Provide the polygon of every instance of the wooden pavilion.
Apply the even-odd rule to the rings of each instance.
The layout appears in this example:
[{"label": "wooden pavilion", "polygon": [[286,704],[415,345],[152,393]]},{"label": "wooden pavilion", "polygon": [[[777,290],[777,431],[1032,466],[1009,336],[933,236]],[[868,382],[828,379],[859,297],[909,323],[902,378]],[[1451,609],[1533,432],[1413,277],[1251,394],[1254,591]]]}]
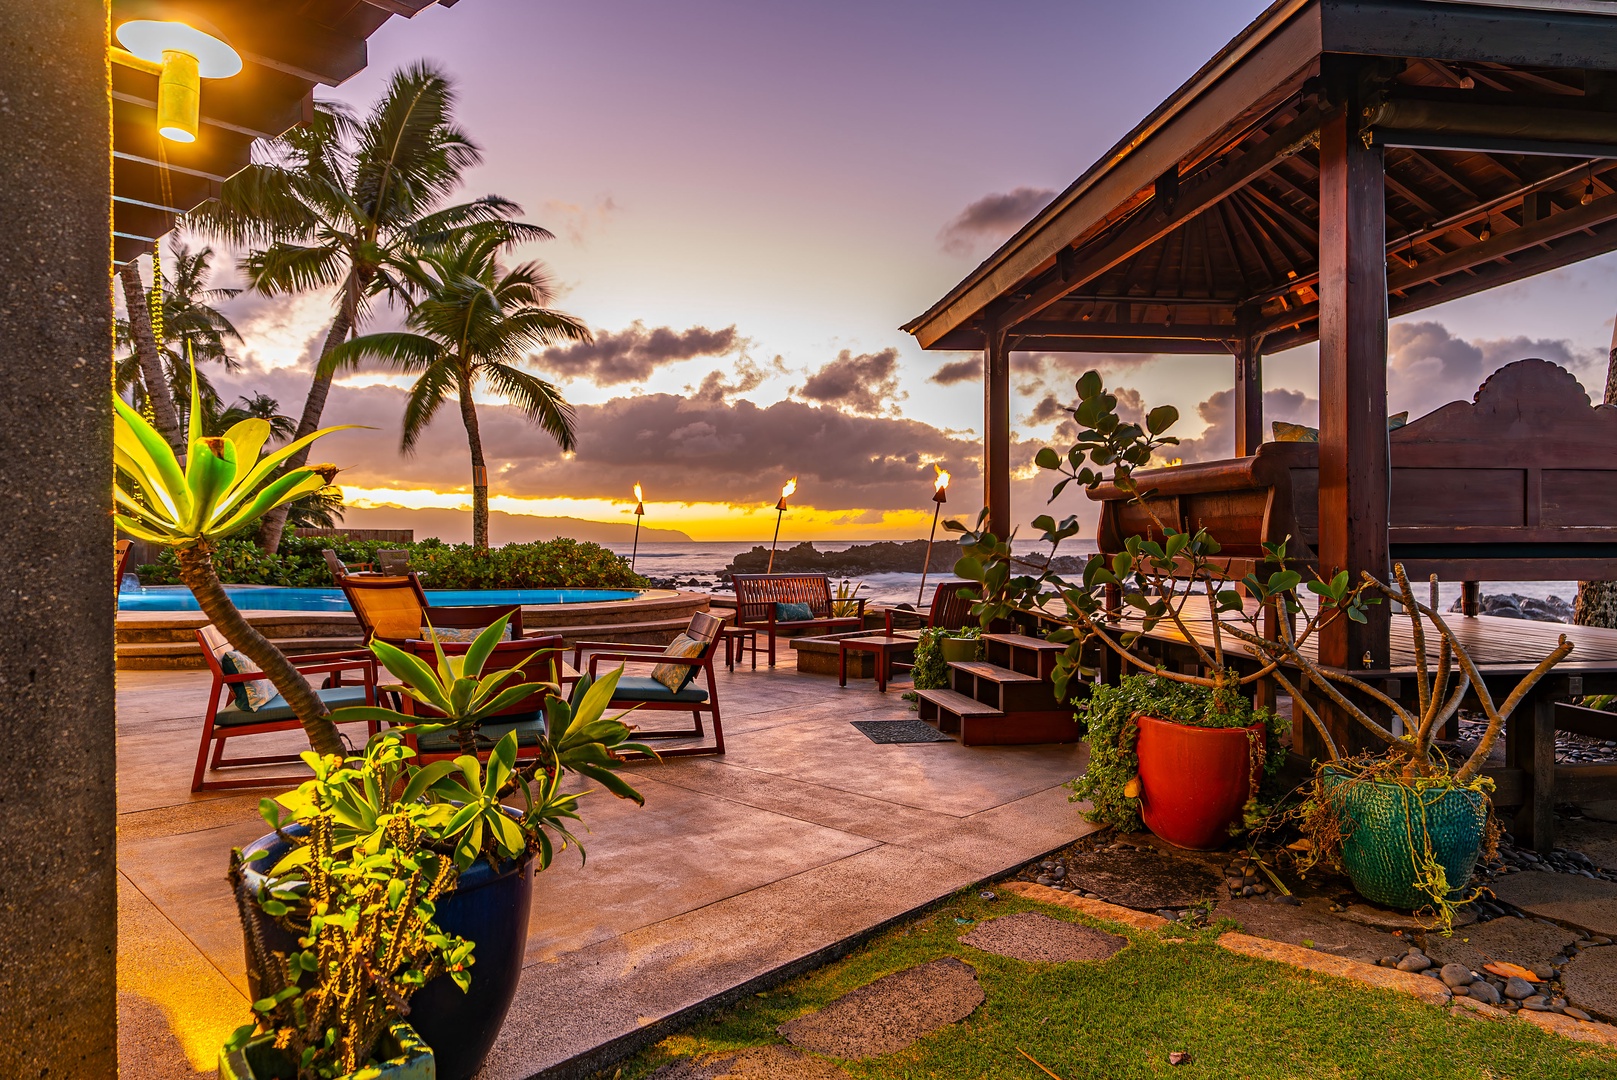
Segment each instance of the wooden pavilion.
[{"label": "wooden pavilion", "polygon": [[[1237,456],[1254,454],[1261,442],[1262,354],[1319,340],[1318,559],[1322,569],[1388,573],[1389,450],[1386,391],[1388,318],[1617,250],[1617,5],[1589,0],[1278,0],[1004,245],[924,314],[904,326],[925,349],[984,351],[986,497],[993,529],[1003,535],[1011,525],[1009,352],[1016,350],[1234,356]],[[1319,643],[1320,661],[1340,667],[1389,668],[1389,626],[1384,606],[1367,626],[1338,619]]]}]

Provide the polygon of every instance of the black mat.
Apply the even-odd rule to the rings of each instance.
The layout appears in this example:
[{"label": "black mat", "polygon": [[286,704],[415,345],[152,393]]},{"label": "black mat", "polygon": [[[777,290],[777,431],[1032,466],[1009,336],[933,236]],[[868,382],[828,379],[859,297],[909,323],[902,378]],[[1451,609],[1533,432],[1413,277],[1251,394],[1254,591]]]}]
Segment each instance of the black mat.
[{"label": "black mat", "polygon": [[920,720],[900,720],[896,721],[854,721],[850,723],[873,742],[880,744],[947,742],[955,741],[949,736]]}]

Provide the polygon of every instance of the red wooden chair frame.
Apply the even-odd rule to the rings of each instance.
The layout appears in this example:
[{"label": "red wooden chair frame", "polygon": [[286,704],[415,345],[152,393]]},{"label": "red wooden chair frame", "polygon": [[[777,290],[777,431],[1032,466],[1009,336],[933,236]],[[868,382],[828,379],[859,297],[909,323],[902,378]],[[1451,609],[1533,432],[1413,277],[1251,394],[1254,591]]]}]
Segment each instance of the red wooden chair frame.
[{"label": "red wooden chair frame", "polygon": [[[842,601],[857,604],[856,615],[835,617],[828,575],[819,574],[783,574],[737,575],[732,577],[737,598],[736,625],[753,627],[767,632],[768,666],[775,667],[777,630],[822,628],[830,630],[863,631],[866,597]],[[779,621],[775,609],[777,603],[807,603],[814,615],[808,620]]]},{"label": "red wooden chair frame", "polygon": [[[263,672],[225,673],[205,632],[214,628],[207,626],[196,629],[197,638],[213,680],[193,776],[191,791],[294,785],[302,783],[310,775],[261,777],[226,780],[203,781],[208,769],[297,762],[301,760],[298,754],[224,758],[225,743],[230,738],[300,729],[302,725],[296,717],[221,726],[216,722],[223,694],[233,694],[233,685],[254,681],[268,681],[269,676]],[[376,666],[374,658],[367,652],[343,651],[301,655],[290,659],[296,669],[306,676],[325,674],[330,688],[342,687],[343,672],[360,671],[367,705],[376,705]],[[375,722],[367,724],[367,735],[376,733]]]},{"label": "red wooden chair frame", "polygon": [[[972,622],[970,610],[974,600],[956,595],[962,587],[971,587],[972,583],[964,581],[945,581],[938,584],[929,609],[923,620],[920,614],[890,609],[885,610],[885,634],[890,637],[895,633],[895,616],[910,617],[905,621],[915,621],[917,625],[897,628],[903,630],[939,628],[954,630],[961,629]],[[897,670],[913,670],[913,662],[893,660],[888,675]]]},{"label": "red wooden chair frame", "polygon": [[667,656],[660,645],[578,641],[574,643],[573,666],[581,670],[582,653],[591,650],[588,671],[592,681],[596,678],[600,661],[625,665],[636,664],[652,666],[664,663],[693,667],[701,672],[707,683],[707,698],[704,702],[652,701],[614,698],[607,708],[630,710],[689,712],[693,715],[693,728],[670,730],[635,730],[634,737],[637,741],[681,738],[706,737],[702,713],[711,713],[714,743],[707,746],[683,747],[660,752],[659,757],[723,755],[725,751],[721,715],[717,696],[714,669],[724,621],[705,612],[698,612],[692,619],[693,629],[701,619],[711,620],[712,633],[701,656],[685,658]]},{"label": "red wooden chair frame", "polygon": [[[558,634],[498,642],[484,668],[485,674],[512,668],[522,668],[525,683],[560,683],[563,640]],[[498,717],[528,716],[543,711],[546,691],[537,687],[533,695],[493,716]],[[422,750],[416,733],[405,733],[405,743],[416,751],[418,765],[459,756],[460,750]],[[427,722],[443,714],[402,694],[403,715]],[[411,639],[402,646],[430,666],[436,665],[436,656],[431,641]],[[471,642],[442,642],[441,646],[446,655],[462,655],[469,649]],[[491,748],[478,751],[479,758],[486,759]],[[525,757],[519,744],[519,759]]]}]

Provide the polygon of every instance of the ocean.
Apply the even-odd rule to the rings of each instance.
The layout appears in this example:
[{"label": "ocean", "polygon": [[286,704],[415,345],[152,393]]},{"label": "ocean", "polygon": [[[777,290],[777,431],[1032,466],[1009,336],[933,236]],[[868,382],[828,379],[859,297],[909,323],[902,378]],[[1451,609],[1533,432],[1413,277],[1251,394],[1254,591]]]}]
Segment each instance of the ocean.
[{"label": "ocean", "polygon": [[[735,556],[759,545],[755,542],[705,542],[641,543],[636,558],[636,570],[651,578],[716,578]],[[916,573],[880,573],[849,579],[864,584],[858,595],[878,602],[916,602],[922,576]],[[1577,593],[1576,581],[1541,582],[1485,582],[1482,591],[1486,594],[1513,594],[1540,599],[1557,597],[1571,604]],[[1097,550],[1093,541],[1081,540],[1062,544],[1062,555],[1086,555]],[[1461,585],[1457,582],[1440,582],[1442,605],[1445,610],[1460,597]],[[872,541],[813,541],[816,549],[823,552],[839,551]],[[1034,541],[1017,541],[1013,548],[1018,555],[1043,555],[1046,546]],[[630,544],[607,544],[610,549],[626,557],[632,553]],[[928,576],[929,583],[941,579],[936,571]],[[953,541],[939,537],[939,549]],[[933,563],[939,562],[935,553]]]}]

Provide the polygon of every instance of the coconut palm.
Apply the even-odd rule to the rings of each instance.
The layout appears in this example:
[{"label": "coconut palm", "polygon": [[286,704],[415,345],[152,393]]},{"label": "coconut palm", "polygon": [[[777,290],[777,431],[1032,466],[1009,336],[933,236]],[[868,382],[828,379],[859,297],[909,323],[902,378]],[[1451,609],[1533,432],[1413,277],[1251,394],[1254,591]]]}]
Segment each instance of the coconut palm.
[{"label": "coconut palm", "polygon": [[[239,296],[241,289],[210,287],[214,250],[207,246],[195,251],[177,238],[170,246],[171,274],[163,274],[162,307],[163,341],[150,343],[157,357],[157,387],[148,384],[148,367],[141,355],[140,340],[135,314],[116,323],[117,338],[130,346],[130,353],[115,364],[116,387],[140,408],[149,404],[155,416],[162,417],[166,403],[180,426],[186,426],[190,403],[191,365],[187,358],[216,362],[229,372],[239,367],[239,362],[229,353],[229,342],[241,342],[241,336],[228,318],[213,305]],[[219,412],[218,395],[207,376],[200,370],[196,372],[198,388],[208,410]]]},{"label": "coconut palm", "polygon": [[574,412],[556,386],[514,365],[530,351],[561,340],[586,341],[591,338],[585,325],[570,315],[548,308],[554,290],[542,265],[531,261],[505,271],[496,256],[511,243],[509,238],[480,234],[465,236],[448,245],[420,254],[404,270],[418,296],[402,331],[368,334],[333,349],[322,363],[323,372],[371,360],[416,377],[403,417],[401,451],[412,454],[422,432],[446,401],[457,401],[470,448],[473,486],[473,545],[480,550],[488,546],[488,473],[473,392],[483,383],[510,402],[568,452],[575,447]]},{"label": "coconut palm", "polygon": [[[372,112],[361,121],[338,105],[318,104],[312,121],[271,142],[262,159],[225,182],[220,198],[192,212],[193,225],[246,245],[263,245],[242,263],[252,288],[269,296],[335,286],[335,312],[323,342],[322,357],[353,334],[377,297],[405,298],[401,264],[423,246],[493,226],[501,237],[549,239],[549,231],[512,220],[521,207],[494,194],[448,207],[442,205],[459,183],[465,170],[481,160],[480,150],[452,121],[455,93],[448,78],[423,61],[397,71]],[[322,362],[313,380],[295,433],[301,438],[319,427],[334,369]],[[285,523],[285,508],[267,514],[259,534],[266,552],[275,552]],[[295,468],[307,459],[301,450],[286,463]]]}]

